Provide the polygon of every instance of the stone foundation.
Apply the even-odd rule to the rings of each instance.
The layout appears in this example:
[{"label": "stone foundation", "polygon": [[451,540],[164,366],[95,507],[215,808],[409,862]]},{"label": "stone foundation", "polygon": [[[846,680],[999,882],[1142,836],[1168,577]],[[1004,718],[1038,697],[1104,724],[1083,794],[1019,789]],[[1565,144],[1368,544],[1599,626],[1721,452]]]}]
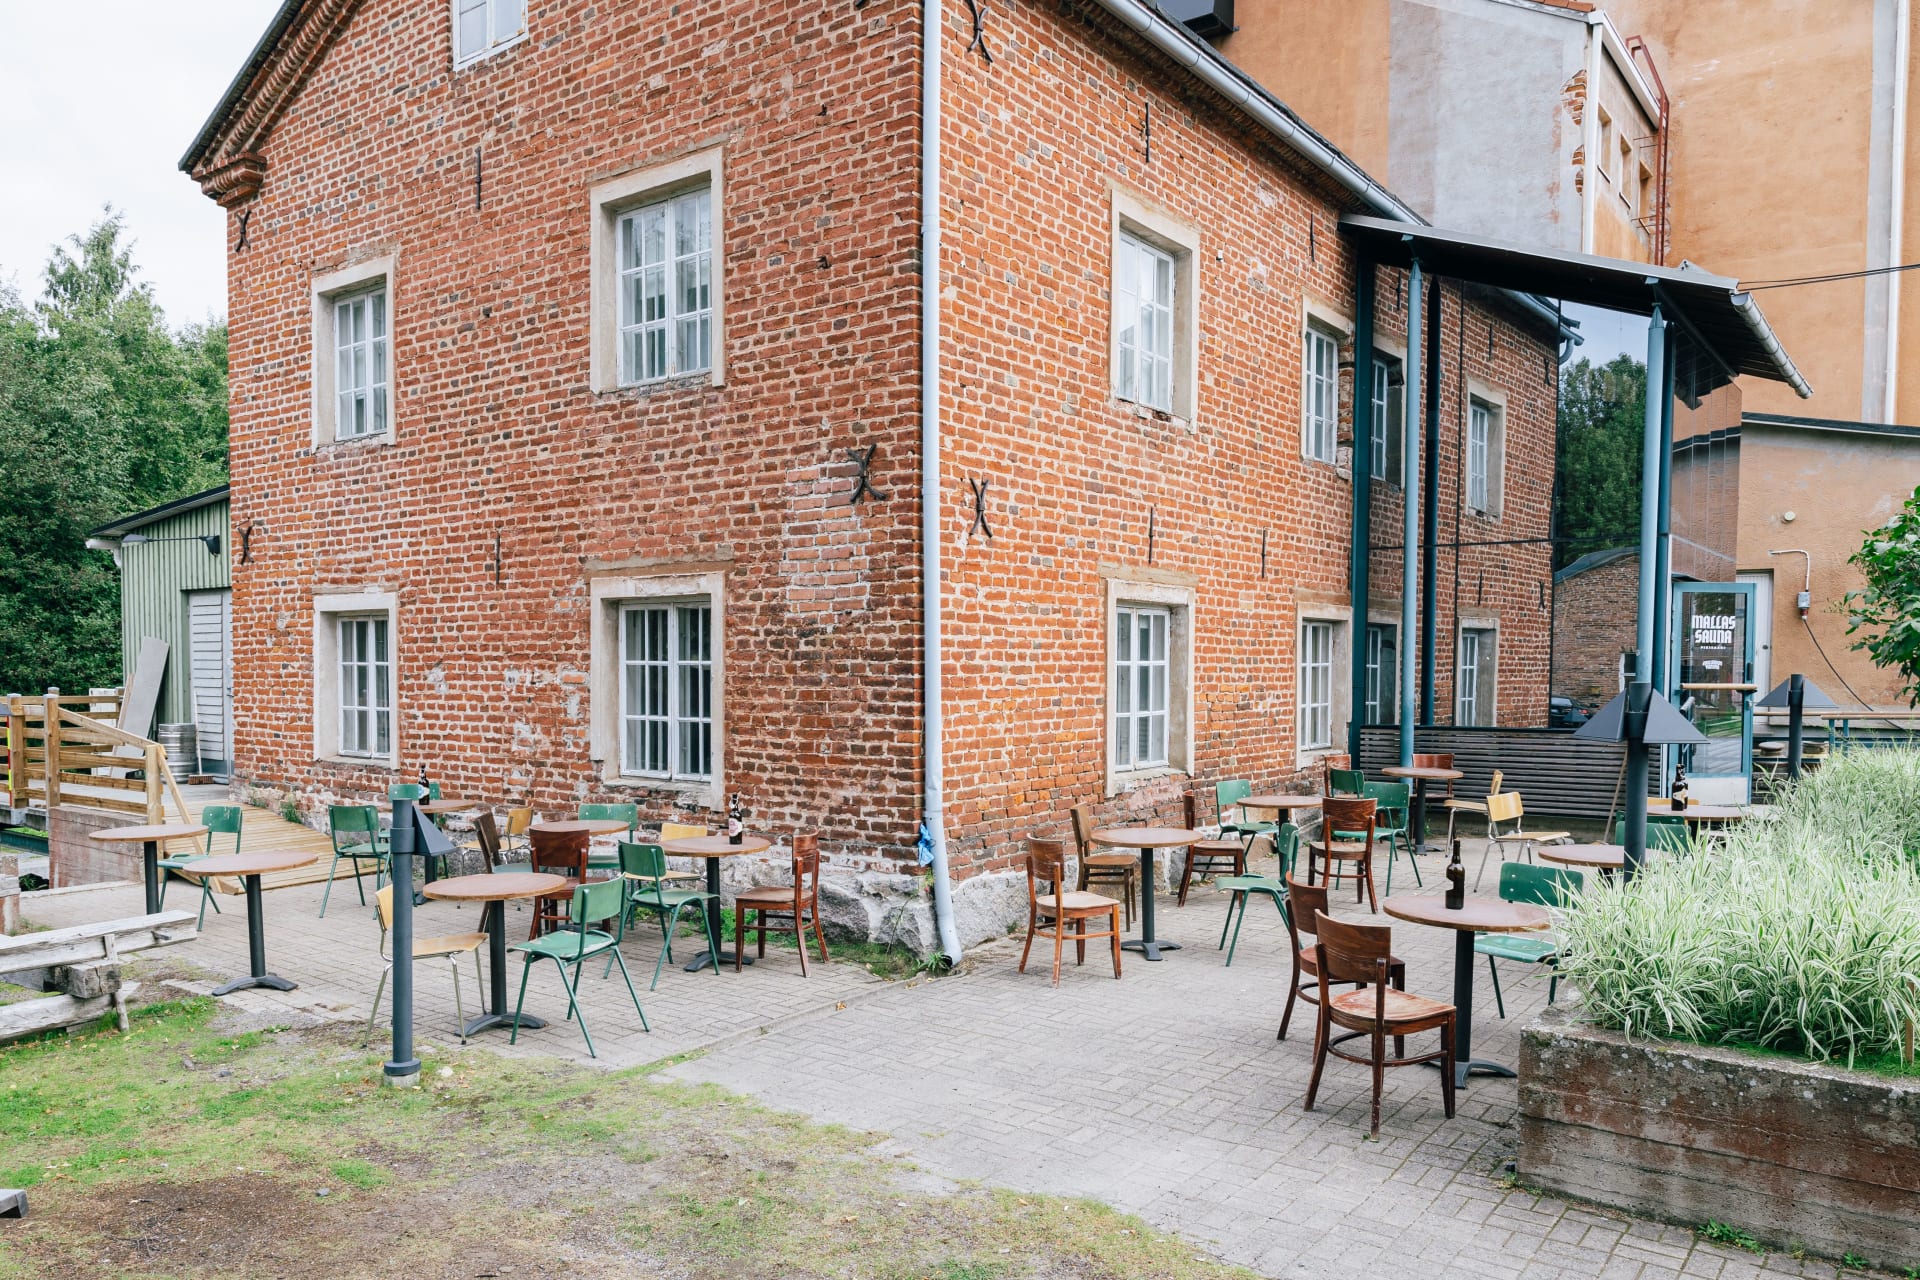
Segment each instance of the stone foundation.
[{"label": "stone foundation", "polygon": [[1566,1007],[1548,1009],[1524,1031],[1520,1069],[1518,1173],[1527,1182],[1548,1190],[1685,1225],[1724,1221],[1778,1247],[1798,1246],[1833,1258],[1852,1253],[1890,1270],[1920,1262],[1920,1079],[1899,1080],[1793,1060],[1670,1041],[1635,1040],[1581,1023]]}]

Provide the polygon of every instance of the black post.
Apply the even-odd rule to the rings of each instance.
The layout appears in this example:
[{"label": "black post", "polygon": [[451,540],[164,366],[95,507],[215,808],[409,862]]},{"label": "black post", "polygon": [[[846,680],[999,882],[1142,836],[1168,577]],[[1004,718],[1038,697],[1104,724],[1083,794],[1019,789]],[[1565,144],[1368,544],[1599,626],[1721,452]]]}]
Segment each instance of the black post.
[{"label": "black post", "polygon": [[[1422,476],[1425,487],[1423,519],[1421,585],[1421,725],[1430,727],[1435,724],[1434,697],[1436,654],[1438,531],[1442,362],[1443,288],[1437,279],[1430,295],[1425,376],[1425,407],[1426,465]],[[1423,828],[1415,833],[1416,844],[1425,840]],[[1457,546],[1453,551],[1456,580],[1459,554]]]},{"label": "black post", "polygon": [[1630,883],[1644,862],[1646,852],[1649,750],[1645,739],[1652,685],[1641,678],[1636,661],[1635,681],[1628,688],[1624,719],[1624,738],[1626,745],[1625,785],[1626,795],[1623,878]]},{"label": "black post", "polygon": [[1788,691],[1789,724],[1788,777],[1791,782],[1800,778],[1803,756],[1803,718],[1805,699],[1805,680],[1803,674],[1795,673],[1789,676]]},{"label": "black post", "polygon": [[418,1085],[420,1064],[413,1051],[413,963],[413,913],[412,860],[416,845],[416,812],[413,800],[394,799],[390,838],[392,903],[393,911],[391,942],[392,968],[392,1059],[383,1066],[385,1084],[398,1086]]}]

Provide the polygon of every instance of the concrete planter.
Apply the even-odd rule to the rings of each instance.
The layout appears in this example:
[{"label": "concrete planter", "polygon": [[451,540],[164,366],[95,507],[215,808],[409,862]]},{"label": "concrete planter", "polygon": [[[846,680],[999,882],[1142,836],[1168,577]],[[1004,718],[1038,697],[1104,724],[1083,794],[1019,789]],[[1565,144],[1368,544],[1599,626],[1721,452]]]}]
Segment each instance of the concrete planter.
[{"label": "concrete planter", "polygon": [[1920,1263],[1920,1080],[1898,1080],[1825,1066],[1673,1041],[1638,1040],[1580,1023],[1571,1009],[1550,1008],[1524,1031],[1520,1070],[1518,1173],[1530,1185],[1684,1225],[1723,1221],[1780,1247],[1799,1246],[1833,1258],[1851,1252],[1890,1268]]}]

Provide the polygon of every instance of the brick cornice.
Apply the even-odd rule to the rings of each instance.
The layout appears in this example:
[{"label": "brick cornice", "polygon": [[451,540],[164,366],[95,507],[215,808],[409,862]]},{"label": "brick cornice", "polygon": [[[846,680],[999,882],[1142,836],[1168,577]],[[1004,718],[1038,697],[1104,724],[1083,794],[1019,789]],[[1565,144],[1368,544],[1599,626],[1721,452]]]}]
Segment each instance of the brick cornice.
[{"label": "brick cornice", "polygon": [[203,130],[184,165],[206,195],[228,209],[243,205],[259,191],[269,166],[263,149],[272,129],[357,6],[360,0],[290,0]]}]

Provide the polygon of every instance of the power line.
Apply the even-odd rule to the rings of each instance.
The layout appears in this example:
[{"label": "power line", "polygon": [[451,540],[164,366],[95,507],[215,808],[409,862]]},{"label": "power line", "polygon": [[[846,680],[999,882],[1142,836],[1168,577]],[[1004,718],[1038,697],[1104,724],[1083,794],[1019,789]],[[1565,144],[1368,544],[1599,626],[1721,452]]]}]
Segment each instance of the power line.
[{"label": "power line", "polygon": [[1920,269],[1920,262],[1885,267],[1805,277],[1741,283],[1744,291],[1757,291],[1866,278]]}]

